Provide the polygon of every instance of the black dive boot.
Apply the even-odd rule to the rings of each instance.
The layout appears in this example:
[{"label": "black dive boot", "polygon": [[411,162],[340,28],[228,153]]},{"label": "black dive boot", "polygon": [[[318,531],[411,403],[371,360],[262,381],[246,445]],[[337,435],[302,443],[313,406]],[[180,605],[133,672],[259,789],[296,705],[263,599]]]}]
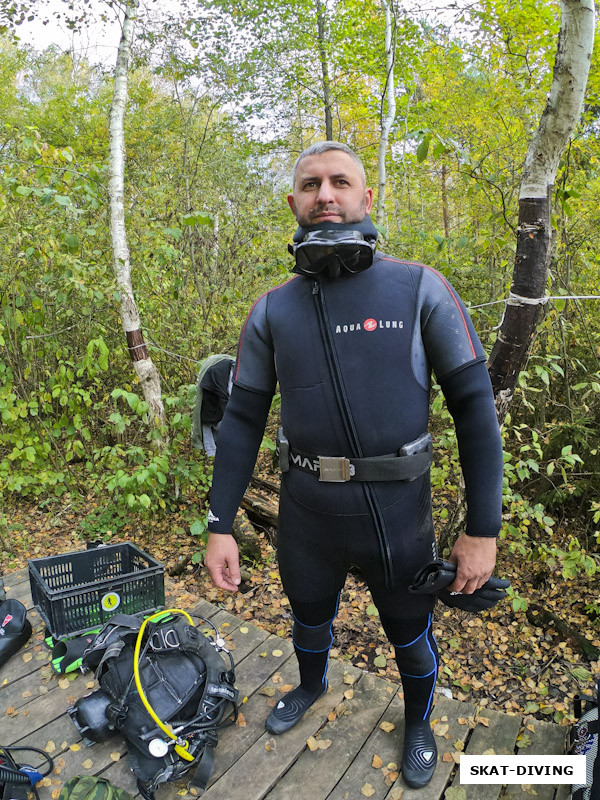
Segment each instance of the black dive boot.
[{"label": "black dive boot", "polygon": [[314,691],[308,691],[300,685],[284,696],[270,713],[265,724],[266,730],[273,734],[281,734],[291,729],[302,717],[307,710],[327,691],[327,680]]},{"label": "black dive boot", "polygon": [[417,789],[426,786],[433,776],[437,763],[437,748],[432,730],[428,719],[406,724],[403,754],[401,771],[404,781],[409,787]]}]

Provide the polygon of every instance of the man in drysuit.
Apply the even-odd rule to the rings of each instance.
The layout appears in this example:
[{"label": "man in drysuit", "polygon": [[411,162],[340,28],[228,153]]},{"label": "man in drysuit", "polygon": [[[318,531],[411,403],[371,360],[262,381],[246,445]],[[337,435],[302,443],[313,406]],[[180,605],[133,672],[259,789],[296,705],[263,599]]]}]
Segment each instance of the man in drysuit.
[{"label": "man in drysuit", "polygon": [[430,267],[374,253],[377,233],[369,217],[373,191],[367,188],[363,166],[354,152],[340,143],[323,142],[306,149],[297,160],[288,202],[300,227],[294,238],[295,276],[261,296],[254,304],[241,331],[232,393],[221,427],[213,480],[206,563],[216,586],[235,592],[240,581],[237,546],[231,534],[234,517],[251,475],[277,381],[281,392],[280,462],[282,469],[278,540],[279,571],[294,614],[293,638],[302,682],[273,708],[265,727],[275,735],[289,730],[326,690],[327,661],[339,597],[349,566],[356,565],[366,580],[395,653],[404,688],[406,729],[402,765],[403,779],[412,787],[423,787],[433,775],[438,755],[429,722],[439,658],[432,630],[433,596],[407,592],[415,572],[437,556],[432,519],[429,476],[432,443],[427,435],[430,377],[433,368],[455,422],[467,498],[467,531],[457,539],[449,559],[457,565],[457,575],[449,590],[469,595],[484,585],[493,572],[501,514],[502,449],[485,356],[464,306],[446,279]]}]

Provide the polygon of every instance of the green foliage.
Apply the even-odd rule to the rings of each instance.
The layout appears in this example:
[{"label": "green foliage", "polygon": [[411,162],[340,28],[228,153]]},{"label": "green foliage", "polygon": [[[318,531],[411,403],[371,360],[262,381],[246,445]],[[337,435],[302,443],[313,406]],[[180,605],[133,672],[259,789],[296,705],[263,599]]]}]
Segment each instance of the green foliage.
[{"label": "green foliage", "polygon": [[[201,555],[205,533],[202,527],[211,465],[190,450],[191,414],[197,363],[210,353],[235,351],[237,336],[253,298],[287,277],[290,263],[285,247],[296,228],[285,203],[291,164],[302,147],[324,136],[324,62],[329,68],[329,91],[335,137],[356,147],[365,161],[369,185],[376,185],[376,153],[386,74],[381,3],[313,0],[229,3],[213,0],[200,13],[166,14],[162,25],[149,19],[134,57],[126,124],[126,222],[132,258],[132,278],[148,348],[161,376],[167,419],[165,430],[154,429],[124,341],[119,314],[120,295],[112,273],[107,201],[107,124],[112,76],[53,47],[39,54],[6,38],[0,40],[0,487],[6,496],[92,498],[94,507],[81,527],[86,536],[106,537],[131,516],[170,512],[182,498],[193,501],[197,516],[189,522]],[[385,219],[381,227],[386,252],[431,264],[448,276],[469,306],[507,298],[514,257],[516,209],[523,156],[547,97],[558,26],[557,2],[515,4],[485,0],[464,13],[461,29],[405,13],[396,19],[397,118],[391,132]],[[542,320],[505,427],[504,538],[514,554],[545,563],[566,575],[591,574],[598,566],[600,374],[598,304],[561,299],[542,306]],[[600,97],[596,47],[583,123],[560,168],[555,187],[553,257],[548,294],[595,294],[599,267],[600,173],[596,142]],[[439,451],[431,480],[438,495],[449,499],[433,509],[438,523],[445,524],[461,479],[454,429],[438,393],[432,407]],[[504,305],[473,309],[473,320],[486,348],[493,346]]]}]

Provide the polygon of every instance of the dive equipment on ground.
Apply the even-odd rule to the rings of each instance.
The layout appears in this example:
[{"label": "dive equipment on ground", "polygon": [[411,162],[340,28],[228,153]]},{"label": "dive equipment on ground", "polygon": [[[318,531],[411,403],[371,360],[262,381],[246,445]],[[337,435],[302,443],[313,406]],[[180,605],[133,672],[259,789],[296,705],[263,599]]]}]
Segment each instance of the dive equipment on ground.
[{"label": "dive equipment on ground", "polygon": [[104,778],[85,775],[72,777],[65,783],[60,792],[58,800],[133,800],[132,796],[123,789],[114,785]]},{"label": "dive equipment on ground", "polygon": [[574,712],[578,720],[570,730],[567,742],[567,752],[571,755],[586,755],[586,785],[571,785],[570,800],[600,800],[600,681],[599,679],[594,697],[575,696]]},{"label": "dive equipment on ground", "polygon": [[344,272],[351,274],[357,274],[369,268],[372,264],[376,244],[375,240],[365,238],[355,225],[337,225],[329,224],[324,228],[308,231],[301,241],[288,246],[289,252],[295,257],[295,266],[291,271],[311,278],[325,271],[330,278],[337,278]]},{"label": "dive equipment on ground", "polygon": [[26,607],[19,601],[15,599],[8,599],[0,603],[0,666],[7,662],[9,658],[17,652],[30,638],[32,631],[32,626],[26,616]]},{"label": "dive equipment on ground", "polygon": [[51,663],[54,670],[59,674],[66,674],[75,671],[81,667],[82,659],[85,650],[89,647],[100,628],[97,628],[85,635],[68,638],[55,639],[49,634],[45,639],[45,644],[51,651]]},{"label": "dive equipment on ground", "polygon": [[493,576],[481,587],[470,594],[463,594],[459,592],[451,592],[446,588],[455,580],[457,572],[456,564],[440,559],[436,559],[423,567],[416,573],[409,588],[410,592],[418,594],[436,595],[445,605],[467,611],[476,612],[488,609],[507,596],[506,589],[510,587],[510,582],[505,579],[497,578]]},{"label": "dive equipment on ground", "polygon": [[87,633],[100,626],[116,614],[151,613],[165,606],[164,577],[164,566],[132,543],[124,542],[75,552],[28,560],[32,599],[50,634],[56,639],[68,638]]},{"label": "dive equipment on ground", "polygon": [[428,470],[432,462],[432,437],[428,432],[413,442],[407,444],[396,453],[364,458],[330,457],[305,452],[291,446],[281,428],[279,427],[276,444],[276,455],[282,472],[287,472],[291,466],[314,475],[322,482],[379,481],[414,480]]},{"label": "dive equipment on ground", "polygon": [[[34,794],[38,797],[35,785],[51,773],[54,767],[52,758],[42,750],[33,747],[7,746],[0,745],[0,796],[6,800],[27,800],[29,789],[33,790]],[[25,764],[18,764],[12,754],[18,752],[34,752],[43,757],[47,764],[46,770],[42,771]]]},{"label": "dive equipment on ground", "polygon": [[212,771],[218,729],[235,722],[237,715],[237,693],[232,657],[210,619],[205,621],[212,630],[214,639],[209,639],[195,626],[186,612],[176,609],[160,612],[144,621],[133,615],[116,615],[102,629],[84,655],[82,667],[94,670],[101,689],[80,699],[68,712],[88,744],[107,739],[117,730],[128,742],[130,765],[138,780],[138,788],[145,798],[151,798],[159,782],[178,780],[193,769],[192,786],[204,790]]}]

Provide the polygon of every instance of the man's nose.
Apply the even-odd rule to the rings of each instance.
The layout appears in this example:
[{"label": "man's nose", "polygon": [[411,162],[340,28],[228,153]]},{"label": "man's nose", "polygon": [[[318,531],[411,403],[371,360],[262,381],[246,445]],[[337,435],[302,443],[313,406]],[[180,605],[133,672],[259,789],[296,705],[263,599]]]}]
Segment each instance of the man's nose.
[{"label": "man's nose", "polygon": [[334,202],[334,197],[333,188],[329,180],[323,180],[320,185],[318,194],[317,199],[319,203],[324,204]]}]

